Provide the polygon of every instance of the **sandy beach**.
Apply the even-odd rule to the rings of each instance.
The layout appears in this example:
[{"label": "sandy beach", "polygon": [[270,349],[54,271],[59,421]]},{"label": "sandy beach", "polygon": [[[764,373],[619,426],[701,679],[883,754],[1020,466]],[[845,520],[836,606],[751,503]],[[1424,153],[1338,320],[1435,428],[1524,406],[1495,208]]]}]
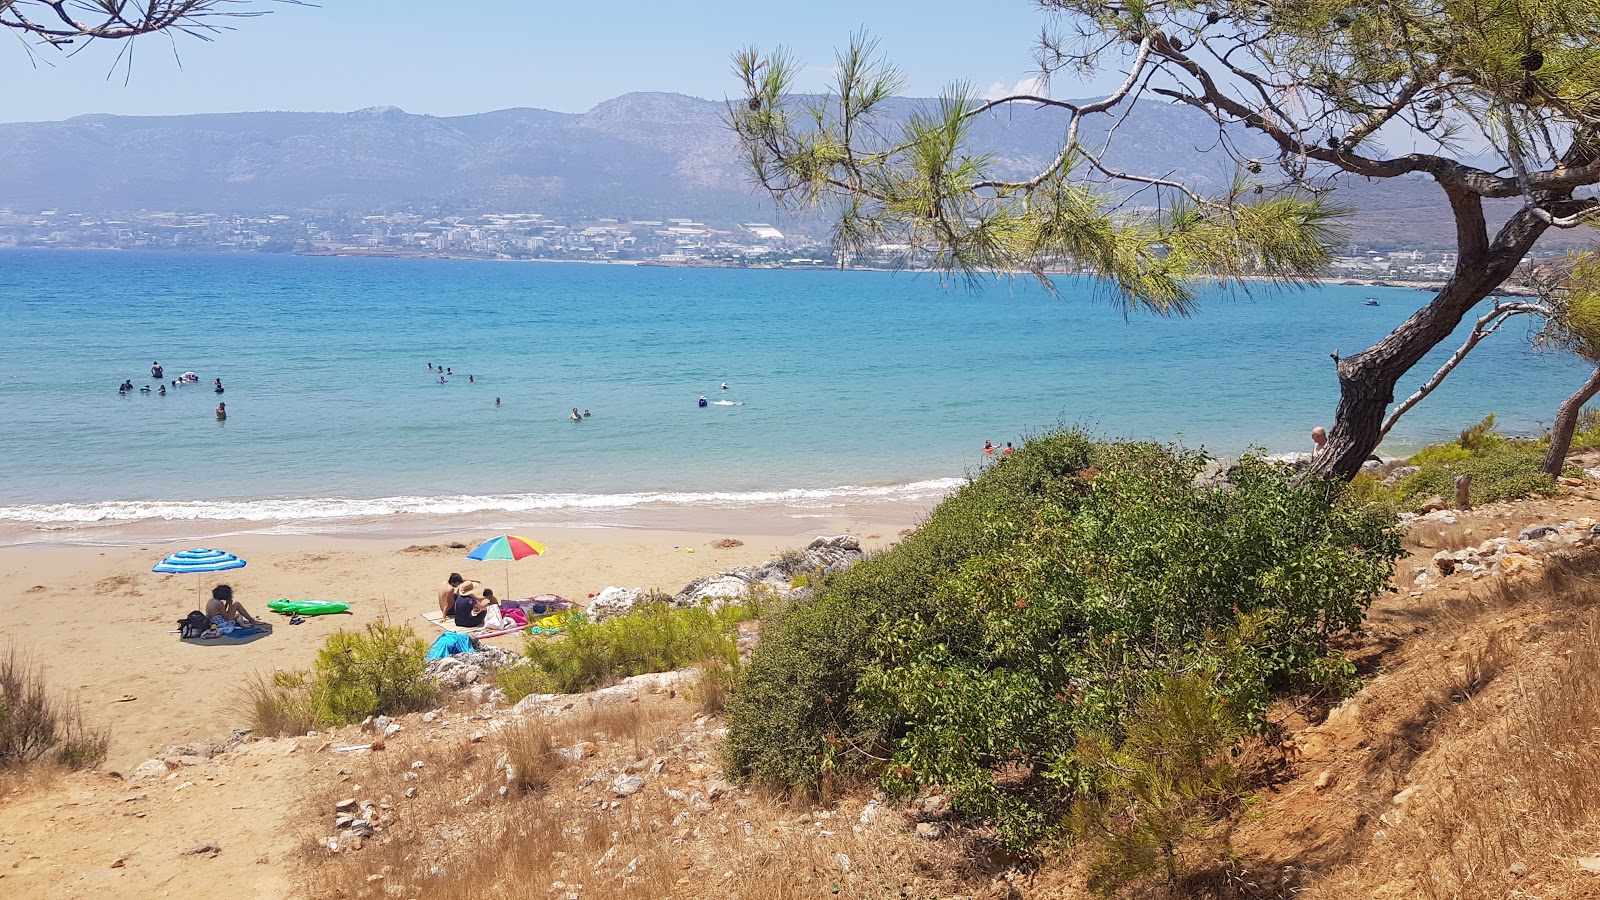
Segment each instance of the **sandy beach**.
[{"label": "sandy beach", "polygon": [[[238,685],[253,673],[309,666],[329,634],[382,619],[406,623],[429,641],[438,631],[419,617],[434,606],[436,587],[452,572],[479,579],[499,593],[507,589],[507,564],[465,560],[465,551],[493,534],[467,531],[456,534],[357,536],[243,534],[196,541],[146,541],[107,546],[0,546],[0,571],[10,599],[0,611],[0,632],[41,660],[51,686],[78,694],[91,721],[111,728],[111,751],[103,769],[126,772],[165,746],[196,739],[223,737],[250,718],[238,705]],[[765,529],[714,530],[742,522],[701,519],[694,530],[596,528],[540,529],[527,534],[549,546],[546,555],[509,564],[510,597],[555,593],[580,601],[610,585],[676,590],[695,578],[728,568],[765,561],[822,533],[854,532],[869,549],[885,547],[916,519],[859,521],[838,530],[769,521]],[[197,588],[226,582],[251,612],[276,623],[272,633],[249,641],[181,641],[172,632],[178,619],[197,606]],[[211,576],[153,574],[149,568],[166,554],[196,546],[221,547],[248,560],[248,567]],[[310,618],[296,627],[266,610],[266,602],[280,598],[341,600],[351,603],[351,614]],[[520,646],[520,635],[494,639],[510,649]],[[741,545],[718,548],[712,542],[732,538]]]}]

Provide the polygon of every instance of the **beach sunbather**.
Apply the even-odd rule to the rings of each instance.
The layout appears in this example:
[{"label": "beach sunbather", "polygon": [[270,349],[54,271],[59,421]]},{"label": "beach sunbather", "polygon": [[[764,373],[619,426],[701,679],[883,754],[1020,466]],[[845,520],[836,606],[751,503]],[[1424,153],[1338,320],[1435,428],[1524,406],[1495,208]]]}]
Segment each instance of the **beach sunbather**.
[{"label": "beach sunbather", "polygon": [[234,600],[231,585],[219,584],[213,590],[211,598],[206,605],[205,615],[214,619],[219,617],[236,625],[247,626],[264,625],[265,623],[251,615],[241,604]]},{"label": "beach sunbather", "polygon": [[[459,586],[473,584],[468,582],[458,573],[451,573],[445,583],[441,585],[438,591],[438,604],[441,613],[446,617],[453,615]],[[469,588],[468,593],[472,593]]]}]

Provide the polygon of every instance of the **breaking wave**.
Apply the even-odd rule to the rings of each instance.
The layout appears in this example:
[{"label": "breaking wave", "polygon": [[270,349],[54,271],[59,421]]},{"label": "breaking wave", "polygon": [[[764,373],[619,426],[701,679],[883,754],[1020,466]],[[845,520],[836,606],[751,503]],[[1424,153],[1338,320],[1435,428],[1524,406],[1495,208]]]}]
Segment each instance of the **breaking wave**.
[{"label": "breaking wave", "polygon": [[139,500],[0,506],[0,521],[37,526],[66,526],[163,520],[176,521],[293,522],[368,519],[395,515],[444,516],[483,513],[549,512],[694,507],[735,509],[775,505],[804,508],[825,508],[869,502],[914,502],[938,499],[966,482],[960,478],[941,478],[894,485],[732,492],[643,492],[608,494],[540,493],[481,495],[401,496],[370,499],[331,497],[230,500]]}]

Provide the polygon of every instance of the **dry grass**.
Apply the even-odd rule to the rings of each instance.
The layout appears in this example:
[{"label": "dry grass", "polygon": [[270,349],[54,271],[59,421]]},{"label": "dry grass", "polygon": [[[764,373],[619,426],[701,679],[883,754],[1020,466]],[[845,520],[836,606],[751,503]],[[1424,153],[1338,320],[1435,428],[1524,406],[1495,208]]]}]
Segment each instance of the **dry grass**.
[{"label": "dry grass", "polygon": [[[720,741],[689,702],[664,699],[590,705],[544,720],[518,719],[479,743],[461,740],[429,742],[365,757],[369,770],[349,772],[349,783],[328,784],[312,802],[318,826],[308,834],[301,858],[303,886],[316,898],[413,897],[447,900],[576,895],[621,900],[758,897],[767,900],[830,897],[898,898],[950,896],[950,881],[963,867],[954,844],[917,842],[899,815],[883,809],[871,826],[858,823],[859,801],[850,810],[819,810],[756,794],[709,795]],[[325,842],[332,829],[333,805],[341,793],[377,801],[382,834],[359,850],[330,854]],[[621,799],[609,789],[615,776],[636,773],[647,782],[643,791]],[[555,751],[576,747],[594,756],[570,762]]]},{"label": "dry grass", "polygon": [[1448,696],[1448,702],[1431,704],[1430,741],[1414,759],[1394,772],[1393,790],[1414,789],[1405,803],[1384,802],[1366,847],[1348,865],[1317,882],[1308,897],[1453,898],[1525,896],[1547,898],[1594,896],[1594,876],[1578,872],[1574,858],[1594,854],[1600,842],[1600,671],[1600,559],[1589,557],[1554,561],[1539,579],[1519,582],[1496,581],[1477,587],[1467,598],[1440,603],[1441,633],[1473,643],[1450,662],[1416,674],[1418,690],[1431,680],[1433,694]]},{"label": "dry grass", "polygon": [[88,723],[76,698],[51,691],[45,683],[43,671],[37,660],[14,644],[8,644],[0,653],[0,770],[24,770],[38,766],[59,766],[71,769],[89,768],[103,760],[109,748],[109,733]]},{"label": "dry grass", "polygon": [[697,704],[701,713],[707,715],[720,715],[725,709],[732,695],[737,676],[735,669],[725,657],[709,657],[696,664],[699,674],[695,682],[686,692],[689,699]]},{"label": "dry grass", "polygon": [[251,724],[257,736],[268,737],[304,734],[316,727],[316,717],[306,689],[303,674],[281,672],[269,674],[257,672],[242,682],[235,696],[235,710]]}]

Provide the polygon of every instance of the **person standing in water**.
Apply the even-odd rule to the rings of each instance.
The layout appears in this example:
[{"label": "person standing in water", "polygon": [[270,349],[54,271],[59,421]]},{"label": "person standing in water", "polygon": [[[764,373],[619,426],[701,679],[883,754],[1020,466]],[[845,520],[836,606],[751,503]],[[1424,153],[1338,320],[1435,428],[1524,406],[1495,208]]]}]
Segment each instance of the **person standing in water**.
[{"label": "person standing in water", "polygon": [[498,409],[501,405],[501,397],[496,397],[493,406]]},{"label": "person standing in water", "polygon": [[574,422],[582,422],[582,417],[578,409],[579,408],[573,408],[569,417],[570,420]]},{"label": "person standing in water", "polygon": [[158,361],[152,363],[151,372],[153,378],[159,381],[164,379],[164,372],[163,368]]},{"label": "person standing in water", "polygon": [[225,403],[219,403],[215,411],[216,418],[219,422],[227,420],[227,414],[225,406]]},{"label": "person standing in water", "polygon": [[214,393],[219,394],[224,393],[224,388],[219,377],[214,380]]}]

